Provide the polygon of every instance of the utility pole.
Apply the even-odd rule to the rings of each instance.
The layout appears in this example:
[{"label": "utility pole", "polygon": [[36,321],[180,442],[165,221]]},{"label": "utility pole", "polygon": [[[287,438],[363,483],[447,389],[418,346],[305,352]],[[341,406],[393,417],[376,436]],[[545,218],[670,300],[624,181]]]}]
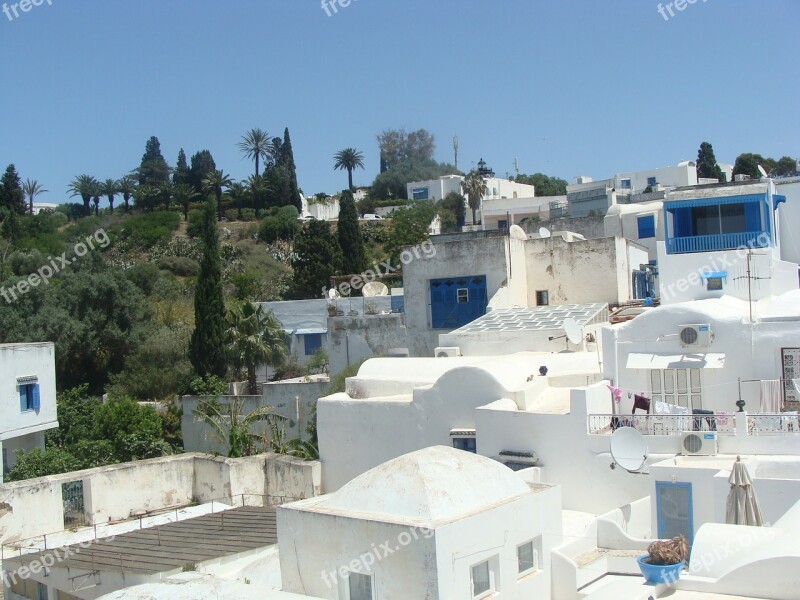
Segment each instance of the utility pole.
[{"label": "utility pole", "polygon": [[519,173],[518,162],[517,158],[515,156],[514,161],[515,177],[519,177]]},{"label": "utility pole", "polygon": [[457,135],[454,135],[453,139],[454,157],[454,165],[456,170],[458,170],[458,155],[459,143],[459,139]]}]

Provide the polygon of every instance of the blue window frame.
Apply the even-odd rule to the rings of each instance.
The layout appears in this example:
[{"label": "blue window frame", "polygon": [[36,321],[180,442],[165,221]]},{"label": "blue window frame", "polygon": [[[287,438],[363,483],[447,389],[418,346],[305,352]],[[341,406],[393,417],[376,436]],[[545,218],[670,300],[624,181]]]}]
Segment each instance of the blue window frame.
[{"label": "blue window frame", "polygon": [[19,388],[20,400],[20,408],[21,412],[36,411],[40,410],[40,398],[39,383],[29,383],[27,384],[20,384]]},{"label": "blue window frame", "polygon": [[506,220],[499,220],[498,223],[498,229],[503,230],[509,229],[508,228],[508,221]]},{"label": "blue window frame", "polygon": [[657,481],[656,486],[658,539],[672,538],[681,534],[685,535],[691,546],[693,539],[693,517],[692,484],[683,482],[676,483]]},{"label": "blue window frame", "polygon": [[412,188],[412,196],[413,200],[425,200],[429,199],[429,187],[421,187],[419,188]]},{"label": "blue window frame", "polygon": [[435,329],[454,329],[465,325],[486,314],[488,302],[486,275],[438,279],[430,280],[431,326]]},{"label": "blue window frame", "polygon": [[656,238],[655,219],[654,215],[646,215],[637,218],[638,230],[638,239],[643,239]]},{"label": "blue window frame", "polygon": [[647,185],[649,186],[653,186],[657,185],[657,179],[654,175],[653,177],[648,177],[647,180]]},{"label": "blue window frame", "polygon": [[625,178],[627,179],[621,179],[620,184],[621,189],[631,189],[632,187],[631,179],[629,178]]},{"label": "blue window frame", "polygon": [[305,356],[311,356],[318,350],[322,347],[322,334],[318,333],[314,334],[304,334],[304,352]]},{"label": "blue window frame", "polygon": [[472,437],[465,437],[461,438],[453,438],[453,448],[473,453],[477,453],[476,446],[476,439]]}]

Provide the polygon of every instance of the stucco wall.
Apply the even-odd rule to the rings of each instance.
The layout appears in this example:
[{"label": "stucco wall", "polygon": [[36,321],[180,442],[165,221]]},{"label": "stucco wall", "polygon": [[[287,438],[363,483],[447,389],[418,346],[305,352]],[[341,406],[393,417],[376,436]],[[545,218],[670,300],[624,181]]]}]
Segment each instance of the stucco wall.
[{"label": "stucco wall", "polygon": [[[265,495],[268,502],[284,501],[288,498],[303,498],[318,495],[320,491],[320,466],[318,462],[268,454],[238,459],[220,458],[197,454],[179,455],[104,467],[0,485],[0,543],[7,543],[64,530],[62,483],[84,481],[84,503],[88,525],[105,523],[111,520],[125,520],[141,513],[186,505],[194,501],[229,500],[234,503],[241,503],[241,494]],[[246,504],[255,504],[256,496],[245,499]]]},{"label": "stucco wall", "polygon": [[507,238],[502,236],[484,238],[437,242],[435,237],[432,241],[435,254],[422,254],[403,267],[403,273],[405,304],[405,319],[409,349],[412,356],[432,356],[434,350],[438,345],[438,335],[449,330],[431,330],[429,280],[438,278],[461,277],[483,275],[487,276],[487,295],[490,300],[507,278]]},{"label": "stucco wall", "polygon": [[340,373],[349,365],[357,362],[362,359],[383,356],[392,348],[406,348],[408,342],[402,314],[363,315],[356,317],[333,317],[328,319],[329,354],[330,372],[334,374]]},{"label": "stucco wall", "polygon": [[604,228],[604,219],[602,216],[594,217],[584,216],[586,217],[566,217],[551,219],[544,222],[526,222],[523,227],[529,233],[537,233],[540,228],[544,226],[553,231],[570,231],[582,235],[588,239],[601,238],[606,236]]}]

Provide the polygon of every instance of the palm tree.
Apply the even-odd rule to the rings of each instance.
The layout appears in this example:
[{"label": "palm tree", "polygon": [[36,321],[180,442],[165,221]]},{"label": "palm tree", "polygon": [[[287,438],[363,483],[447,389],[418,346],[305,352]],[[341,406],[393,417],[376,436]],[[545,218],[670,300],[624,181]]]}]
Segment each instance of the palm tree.
[{"label": "palm tree", "polygon": [[83,174],[76,177],[70,184],[68,189],[71,193],[71,197],[80,196],[84,204],[84,211],[85,215],[90,215],[90,204],[96,179],[89,175]]},{"label": "palm tree", "polygon": [[191,202],[196,199],[201,197],[201,194],[197,192],[193,186],[189,184],[184,183],[173,186],[173,200],[183,208],[184,220],[188,220],[188,212]]},{"label": "palm tree", "polygon": [[160,201],[163,203],[166,210],[169,210],[173,199],[174,187],[170,181],[160,183],[157,187]]},{"label": "palm tree", "polygon": [[102,194],[103,196],[102,189],[103,189],[102,185],[99,181],[95,180],[90,186],[92,201],[94,205],[95,216],[99,216],[99,205]]},{"label": "palm tree", "polygon": [[483,178],[478,171],[473,170],[467,174],[461,184],[462,189],[464,194],[467,198],[469,207],[472,211],[472,223],[476,224],[476,211],[481,208],[485,187],[485,183]]},{"label": "palm tree", "polygon": [[260,217],[260,213],[262,205],[262,199],[270,190],[268,183],[263,176],[250,176],[245,183],[247,189],[252,198],[254,208],[256,212],[256,217]]},{"label": "palm tree", "polygon": [[244,183],[240,182],[236,182],[229,185],[228,194],[234,201],[237,207],[238,218],[242,219],[242,211],[244,199],[248,194],[248,190]]},{"label": "palm tree", "polygon": [[253,128],[244,135],[238,145],[240,149],[247,158],[255,161],[255,176],[259,176],[259,161],[262,157],[266,162],[273,147],[268,133],[260,128]]},{"label": "palm tree", "polygon": [[247,372],[248,392],[254,395],[259,394],[256,378],[256,368],[261,364],[279,366],[285,361],[287,354],[285,339],[286,335],[280,324],[271,312],[265,312],[262,306],[249,302],[233,305],[227,315],[228,329],[226,333],[226,343],[231,363],[238,369],[244,368]]},{"label": "palm tree", "polygon": [[122,194],[125,205],[125,213],[129,212],[129,201],[136,191],[137,181],[132,175],[124,175],[117,183],[117,189],[118,193]]},{"label": "palm tree", "polygon": [[354,190],[352,173],[355,168],[359,168],[364,169],[363,158],[363,154],[354,148],[346,148],[339,151],[334,157],[335,161],[334,170],[347,170],[348,174],[349,188],[350,190]]},{"label": "palm tree", "polygon": [[202,182],[203,190],[209,193],[213,193],[216,199],[218,212],[218,216],[222,218],[222,202],[223,188],[229,187],[233,182],[231,178],[221,170],[215,170],[210,172]]},{"label": "palm tree", "polygon": [[29,202],[29,211],[32,216],[34,214],[34,210],[33,206],[35,197],[41,193],[49,192],[36,180],[27,179],[22,186],[23,191]]},{"label": "palm tree", "polygon": [[211,428],[211,438],[226,450],[228,457],[233,458],[238,458],[255,454],[259,451],[259,442],[265,442],[265,436],[250,431],[251,427],[258,422],[266,422],[271,425],[278,421],[285,420],[285,417],[271,413],[272,406],[262,406],[243,416],[244,399],[232,398],[226,406],[222,406],[214,400],[202,402],[194,411],[194,415]]},{"label": "palm tree", "polygon": [[133,195],[136,207],[141,209],[142,211],[146,211],[155,207],[159,199],[160,191],[157,187],[150,185],[137,185],[133,193]]},{"label": "palm tree", "polygon": [[114,204],[114,200],[117,193],[119,193],[119,182],[112,179],[108,179],[100,184],[100,189],[101,193],[107,197],[109,202],[110,210],[111,214],[113,214]]}]

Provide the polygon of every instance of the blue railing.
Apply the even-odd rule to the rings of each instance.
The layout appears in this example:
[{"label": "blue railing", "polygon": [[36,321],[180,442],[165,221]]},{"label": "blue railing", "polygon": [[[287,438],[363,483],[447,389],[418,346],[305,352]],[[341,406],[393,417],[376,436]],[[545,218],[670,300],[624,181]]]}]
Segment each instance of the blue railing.
[{"label": "blue railing", "polygon": [[770,233],[765,231],[697,236],[674,238],[668,238],[666,242],[668,254],[695,253],[737,249],[742,247],[761,248],[770,247],[771,243]]}]

